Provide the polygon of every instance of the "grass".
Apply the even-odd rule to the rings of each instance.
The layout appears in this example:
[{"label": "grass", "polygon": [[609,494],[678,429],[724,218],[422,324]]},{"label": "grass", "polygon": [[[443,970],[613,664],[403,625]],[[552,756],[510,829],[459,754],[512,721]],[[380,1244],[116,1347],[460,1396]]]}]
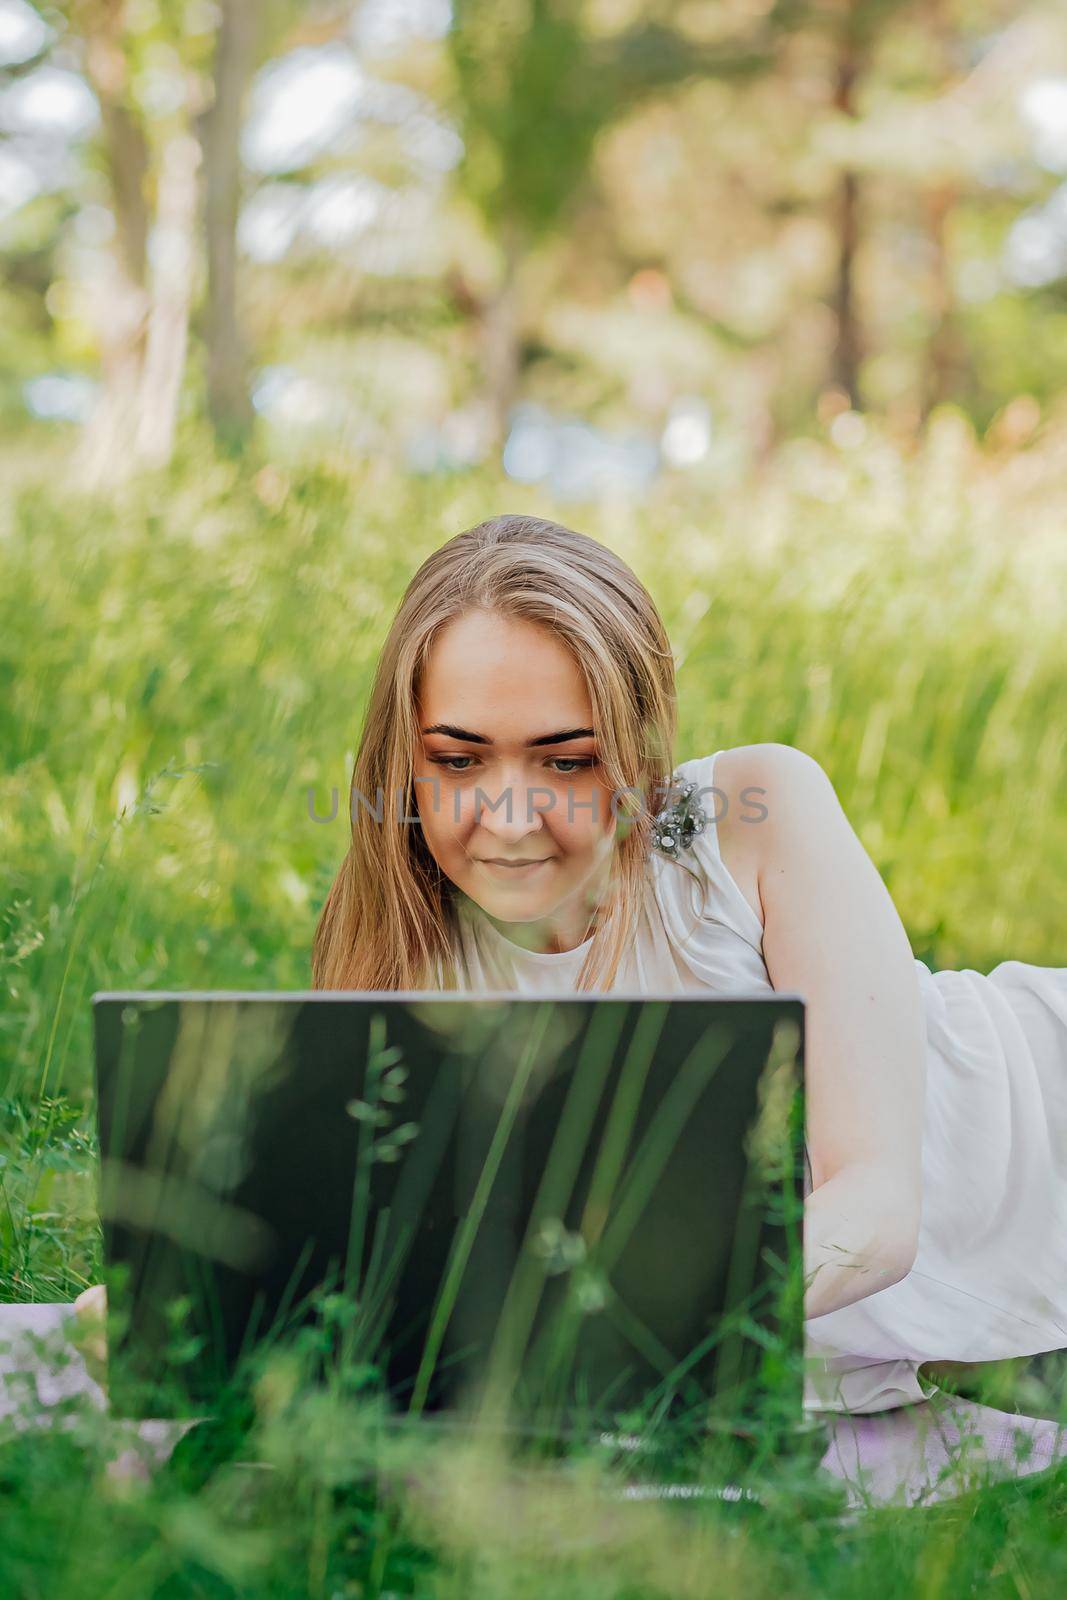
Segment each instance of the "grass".
[{"label": "grass", "polygon": [[[1061,712],[1067,653],[1061,464],[1054,439],[1010,460],[981,451],[950,412],[907,454],[874,432],[850,453],[798,439],[753,483],[668,484],[647,506],[557,507],[484,471],[431,481],[336,457],[249,467],[191,456],[113,499],[89,499],[63,487],[62,440],[13,465],[0,522],[0,915],[0,1298],[64,1302],[101,1275],[94,1199],[89,995],[98,988],[306,988],[314,919],[345,847],[344,820],[312,822],[308,791],[326,815],[332,786],[344,795],[379,641],[417,560],[452,533],[499,510],[532,509],[569,521],[620,549],[655,594],[678,652],[682,757],[742,743],[780,739],[818,757],[888,885],[921,959],[983,970],[1005,958],[1062,966],[1067,889],[1067,729]],[[141,1488],[109,1479],[99,1418],[73,1415],[70,1429],[0,1437],[0,1593],[67,1596],[235,1595],[636,1596],[724,1594],[1041,1595],[1063,1591],[1067,1562],[1056,1528],[1067,1510],[1067,1472],[980,1491],[923,1512],[876,1511],[844,1527],[837,1507],[784,1494],[752,1515],[706,1503],[621,1503],[619,1464],[494,1464],[445,1441],[411,1450],[385,1441],[367,1405],[295,1379],[257,1415],[250,1451],[276,1469],[263,1475],[224,1461],[183,1478],[180,1464]]]}]

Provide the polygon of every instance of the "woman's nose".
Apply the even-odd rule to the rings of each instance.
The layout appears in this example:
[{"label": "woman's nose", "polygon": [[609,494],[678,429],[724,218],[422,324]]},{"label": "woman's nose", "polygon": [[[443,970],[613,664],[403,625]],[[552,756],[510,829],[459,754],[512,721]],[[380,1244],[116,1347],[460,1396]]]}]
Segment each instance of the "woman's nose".
[{"label": "woman's nose", "polygon": [[496,785],[482,785],[475,801],[476,823],[488,832],[502,838],[520,838],[543,827],[542,812],[551,798],[549,792],[540,792],[518,779],[507,779]]}]

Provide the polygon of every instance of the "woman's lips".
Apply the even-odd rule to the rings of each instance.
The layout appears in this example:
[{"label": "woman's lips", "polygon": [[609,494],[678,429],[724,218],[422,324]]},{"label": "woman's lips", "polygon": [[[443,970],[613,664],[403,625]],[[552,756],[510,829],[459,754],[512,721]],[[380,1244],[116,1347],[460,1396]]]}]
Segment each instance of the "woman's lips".
[{"label": "woman's lips", "polygon": [[538,869],[548,864],[552,858],[541,858],[533,860],[513,863],[504,861],[485,858],[479,858],[479,863],[485,867],[494,874],[508,877],[521,878],[534,875]]}]

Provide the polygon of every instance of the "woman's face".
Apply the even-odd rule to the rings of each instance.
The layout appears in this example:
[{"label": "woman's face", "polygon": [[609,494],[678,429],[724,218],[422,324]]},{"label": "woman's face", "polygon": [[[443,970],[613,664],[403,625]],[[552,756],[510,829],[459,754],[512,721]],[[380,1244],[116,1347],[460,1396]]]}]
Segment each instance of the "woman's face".
[{"label": "woman's face", "polygon": [[609,871],[615,832],[610,789],[598,778],[597,743],[589,694],[576,661],[548,628],[482,611],[471,611],[449,623],[436,638],[426,661],[416,703],[420,741],[415,751],[416,805],[426,843],[445,875],[495,920],[505,924],[535,924],[519,942],[568,949],[581,940]]}]

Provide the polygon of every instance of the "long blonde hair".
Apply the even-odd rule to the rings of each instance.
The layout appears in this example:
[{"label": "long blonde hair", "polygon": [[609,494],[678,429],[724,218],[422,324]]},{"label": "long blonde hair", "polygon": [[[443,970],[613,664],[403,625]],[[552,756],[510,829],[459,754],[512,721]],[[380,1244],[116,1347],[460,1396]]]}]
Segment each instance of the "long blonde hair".
[{"label": "long blonde hair", "polygon": [[318,920],[311,957],[315,989],[401,990],[453,988],[460,914],[454,886],[438,867],[418,826],[402,821],[412,814],[414,761],[418,735],[415,707],[420,678],[431,644],[447,623],[474,609],[547,626],[571,652],[584,676],[591,700],[603,779],[618,796],[633,790],[650,803],[621,798],[618,807],[612,881],[576,985],[581,989],[610,987],[638,926],[655,803],[669,785],[676,728],[674,658],[662,621],[648,592],[624,561],[599,542],[548,519],[505,514],[483,522],[450,539],[423,562],[405,592],[381,652],[353,772],[350,796],[351,841]]}]

